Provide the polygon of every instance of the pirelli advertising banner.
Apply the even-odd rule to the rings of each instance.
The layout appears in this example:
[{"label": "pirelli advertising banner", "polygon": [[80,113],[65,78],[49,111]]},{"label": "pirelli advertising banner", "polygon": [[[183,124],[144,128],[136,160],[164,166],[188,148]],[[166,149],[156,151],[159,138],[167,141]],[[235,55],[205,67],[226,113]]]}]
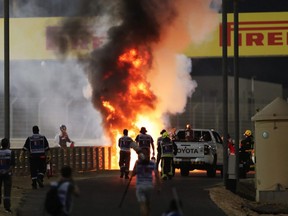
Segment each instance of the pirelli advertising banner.
[{"label": "pirelli advertising banner", "polygon": [[[288,55],[288,12],[276,13],[245,13],[239,14],[239,56],[279,56]],[[220,57],[222,54],[222,23],[220,23],[213,35],[210,39],[198,45],[192,44],[189,46],[185,52],[188,56],[195,57]],[[227,31],[228,55],[233,57],[234,31],[233,14],[228,15]]]},{"label": "pirelli advertising banner", "polygon": [[[239,56],[279,56],[288,55],[288,12],[280,12],[276,13],[243,13],[239,14]],[[11,60],[35,60],[56,59],[55,51],[55,47],[48,36],[53,31],[57,30],[61,18],[10,18],[10,56]],[[221,33],[222,25],[220,22],[218,27],[213,31],[209,37],[200,44],[190,44],[184,52],[187,56],[196,58],[201,57],[222,57],[222,37]],[[228,22],[227,26],[228,36],[228,55],[233,56],[234,33],[233,14],[228,14]],[[97,48],[104,39],[96,35],[89,44],[85,44],[81,43],[72,45],[74,49],[80,49],[84,52]],[[4,59],[4,20],[0,18],[0,50],[3,50],[0,54],[0,59]],[[219,14],[219,20],[221,21],[221,14]]]}]

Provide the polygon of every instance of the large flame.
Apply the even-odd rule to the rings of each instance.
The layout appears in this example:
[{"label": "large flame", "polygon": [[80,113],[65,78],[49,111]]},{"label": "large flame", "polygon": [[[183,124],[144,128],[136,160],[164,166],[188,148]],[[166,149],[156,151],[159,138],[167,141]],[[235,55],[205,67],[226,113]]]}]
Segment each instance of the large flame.
[{"label": "large flame", "polygon": [[[144,49],[131,48],[125,50],[118,58],[116,70],[121,72],[126,78],[122,80],[124,88],[114,97],[106,98],[105,93],[100,97],[102,101],[102,106],[106,113],[106,123],[109,127],[111,141],[115,141],[116,145],[113,144],[112,153],[113,157],[112,164],[112,168],[118,168],[118,151],[119,151],[117,143],[122,134],[123,129],[126,128],[129,130],[129,134],[134,140],[139,132],[139,127],[145,126],[148,130],[154,131],[155,127],[158,129],[161,125],[157,128],[157,122],[153,122],[153,116],[149,114],[153,112],[157,99],[151,90],[149,82],[147,80],[146,74],[150,67],[149,63],[151,60],[151,56],[148,51]],[[132,165],[136,158],[136,154],[133,153],[131,164]],[[109,72],[107,72],[103,79],[110,79]]]}]

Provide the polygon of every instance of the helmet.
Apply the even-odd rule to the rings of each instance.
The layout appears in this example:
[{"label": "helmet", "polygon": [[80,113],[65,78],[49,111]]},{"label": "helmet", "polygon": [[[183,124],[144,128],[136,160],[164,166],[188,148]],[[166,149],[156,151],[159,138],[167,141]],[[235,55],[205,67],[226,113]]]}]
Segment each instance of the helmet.
[{"label": "helmet", "polygon": [[66,130],[66,126],[64,125],[60,125],[60,129],[62,130]]},{"label": "helmet", "polygon": [[252,134],[251,130],[246,130],[244,134],[246,136],[251,136]]},{"label": "helmet", "polygon": [[162,136],[165,131],[166,133],[166,130],[164,128],[160,133]]},{"label": "helmet", "polygon": [[162,137],[163,139],[167,137],[169,138],[169,133],[168,132],[164,132],[162,135]]}]

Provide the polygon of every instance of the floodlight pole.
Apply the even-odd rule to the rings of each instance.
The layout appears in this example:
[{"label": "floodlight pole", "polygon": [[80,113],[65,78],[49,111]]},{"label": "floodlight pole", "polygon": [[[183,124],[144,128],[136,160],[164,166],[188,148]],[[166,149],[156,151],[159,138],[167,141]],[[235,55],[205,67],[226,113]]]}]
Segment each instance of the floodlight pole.
[{"label": "floodlight pole", "polygon": [[223,179],[225,187],[227,188],[228,174],[228,146],[227,142],[228,128],[228,88],[227,57],[227,1],[229,0],[223,0],[222,3],[222,68],[223,88],[223,138],[224,136],[223,143]]},{"label": "floodlight pole", "polygon": [[239,56],[239,21],[238,4],[238,0],[234,0],[233,4],[234,18],[234,69],[234,113],[235,129],[234,134],[235,132],[235,153],[236,159],[235,166],[236,186],[236,188],[239,180],[239,66],[238,62]]},{"label": "floodlight pole", "polygon": [[9,0],[4,0],[4,136],[9,139],[10,139],[10,61],[9,32]]}]

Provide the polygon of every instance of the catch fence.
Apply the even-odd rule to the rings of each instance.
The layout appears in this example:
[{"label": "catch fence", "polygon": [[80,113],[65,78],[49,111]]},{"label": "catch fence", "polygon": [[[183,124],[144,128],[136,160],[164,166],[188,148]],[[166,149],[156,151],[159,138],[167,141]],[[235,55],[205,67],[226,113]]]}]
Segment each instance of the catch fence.
[{"label": "catch fence", "polygon": [[[57,147],[59,148],[50,148],[51,154],[51,159],[52,171],[53,175],[58,174],[64,165],[69,165],[74,171],[79,172],[85,172],[111,169],[111,147],[77,147],[64,149]],[[30,175],[29,159],[27,153],[24,160],[20,162],[19,157],[22,149],[12,149],[15,153],[15,160],[16,165],[13,173],[17,176],[26,175]]]}]

